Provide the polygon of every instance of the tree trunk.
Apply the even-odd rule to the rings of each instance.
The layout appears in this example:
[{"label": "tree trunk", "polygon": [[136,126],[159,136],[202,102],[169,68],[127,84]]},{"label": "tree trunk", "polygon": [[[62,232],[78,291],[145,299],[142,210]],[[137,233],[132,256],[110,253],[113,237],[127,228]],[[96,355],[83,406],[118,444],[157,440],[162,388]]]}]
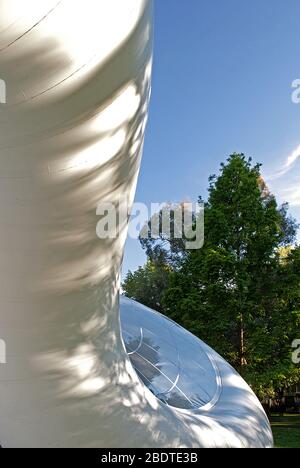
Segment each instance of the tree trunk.
[{"label": "tree trunk", "polygon": [[241,315],[240,326],[240,366],[242,367],[248,364],[245,356],[245,335],[244,322],[243,315]]}]

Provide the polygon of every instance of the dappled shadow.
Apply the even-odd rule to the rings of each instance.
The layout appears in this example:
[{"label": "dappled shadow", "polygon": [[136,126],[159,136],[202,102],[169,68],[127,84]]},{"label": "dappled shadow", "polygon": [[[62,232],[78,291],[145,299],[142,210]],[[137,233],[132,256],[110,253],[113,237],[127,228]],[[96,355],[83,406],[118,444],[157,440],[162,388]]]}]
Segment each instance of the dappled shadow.
[{"label": "dappled shadow", "polygon": [[[126,199],[131,206],[139,167],[149,98],[151,57],[151,17],[147,7],[139,22],[130,33],[100,65],[96,63],[83,74],[52,89],[47,81],[58,71],[59,76],[69,70],[69,58],[61,54],[61,44],[54,38],[33,43],[27,48],[19,41],[15,47],[0,53],[0,68],[8,84],[8,103],[0,112],[1,141],[0,207],[1,219],[0,233],[1,303],[0,320],[1,334],[8,347],[7,366],[1,368],[0,411],[1,416],[0,439],[5,446],[60,445],[96,446],[114,444],[126,444],[129,420],[138,421],[143,415],[140,408],[134,410],[128,403],[140,385],[128,363],[119,330],[118,296],[119,277],[127,226],[127,218],[120,225],[121,236],[116,240],[98,238],[96,234],[97,221],[96,210],[100,202]],[[32,92],[21,88],[25,79],[32,87]],[[149,403],[141,396],[144,407]],[[110,433],[115,430],[115,440]]]},{"label": "dappled shadow", "polygon": [[[268,425],[252,394],[221,359],[216,358],[223,379],[222,396],[210,412],[181,412],[162,403],[141,383],[133,369],[124,348],[119,325],[119,278],[128,221],[122,220],[119,239],[99,239],[96,234],[97,221],[96,210],[100,202],[117,202],[122,198],[132,204],[140,162],[149,98],[151,63],[151,4],[147,2],[139,20],[107,50],[105,41],[94,41],[88,27],[66,38],[62,27],[61,38],[47,30],[45,22],[40,32],[33,30],[15,43],[0,51],[0,70],[8,84],[8,102],[0,111],[0,277],[0,322],[1,338],[7,343],[7,365],[0,368],[0,443],[7,447],[57,446],[70,447],[103,447],[246,446],[265,445],[269,438]],[[90,41],[83,50],[75,50],[79,38],[83,43],[87,34]],[[71,17],[65,25],[66,32],[76,19]],[[97,46],[105,45],[97,60]],[[61,2],[71,5],[75,8],[75,2]],[[93,43],[94,52],[87,47]],[[59,7],[53,14],[59,14]]]}]

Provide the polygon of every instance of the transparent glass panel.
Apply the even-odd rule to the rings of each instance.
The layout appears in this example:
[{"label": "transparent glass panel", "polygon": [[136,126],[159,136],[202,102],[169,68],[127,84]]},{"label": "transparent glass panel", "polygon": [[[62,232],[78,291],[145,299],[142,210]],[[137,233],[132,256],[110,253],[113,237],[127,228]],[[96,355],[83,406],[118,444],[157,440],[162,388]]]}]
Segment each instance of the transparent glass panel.
[{"label": "transparent glass panel", "polygon": [[125,345],[133,366],[141,380],[151,391],[154,395],[166,404],[173,407],[184,409],[198,409],[214,401],[218,393],[219,389],[216,366],[212,362],[200,340],[171,320],[156,312],[124,297],[121,297],[121,326]]}]

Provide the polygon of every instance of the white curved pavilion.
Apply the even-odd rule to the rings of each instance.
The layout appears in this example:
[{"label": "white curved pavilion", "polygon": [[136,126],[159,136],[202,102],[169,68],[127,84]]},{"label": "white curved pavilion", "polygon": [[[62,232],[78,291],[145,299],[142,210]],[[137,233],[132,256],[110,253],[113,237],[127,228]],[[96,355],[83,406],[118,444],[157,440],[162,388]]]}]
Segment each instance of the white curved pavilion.
[{"label": "white curved pavilion", "polygon": [[[165,342],[157,324],[166,319],[127,300],[122,300],[124,341],[121,335],[119,315],[119,279],[127,227],[125,222],[117,239],[100,240],[96,234],[98,202],[113,202],[125,197],[129,204],[133,201],[140,162],[149,98],[152,52],[152,6],[149,0],[26,0],[0,0],[0,233],[0,338],[6,346],[6,364],[0,364],[0,444],[4,447],[266,447],[272,446],[272,435],[265,415],[257,399],[238,375],[220,357],[198,340],[169,321],[167,328],[172,328],[173,338]],[[142,377],[146,371],[135,364],[146,338],[141,339],[140,329],[144,337],[153,334],[158,359],[168,360],[167,348],[175,346],[179,354],[162,369],[159,361],[151,363],[157,368],[149,385]],[[191,363],[188,352],[190,346],[198,348],[197,359]],[[130,349],[129,337],[139,340],[141,349]],[[130,322],[130,308],[134,314],[134,323]]]}]

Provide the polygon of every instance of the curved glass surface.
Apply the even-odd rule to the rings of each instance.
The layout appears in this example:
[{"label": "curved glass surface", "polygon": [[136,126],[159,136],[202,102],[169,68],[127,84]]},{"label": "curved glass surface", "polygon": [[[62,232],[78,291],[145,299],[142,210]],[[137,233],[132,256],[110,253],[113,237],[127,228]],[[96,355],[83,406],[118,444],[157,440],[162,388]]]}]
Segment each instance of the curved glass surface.
[{"label": "curved glass surface", "polygon": [[170,406],[182,409],[202,409],[210,407],[217,401],[220,393],[220,380],[217,367],[212,359],[204,349],[201,341],[171,320],[152,310],[122,296],[120,305],[121,311],[121,328],[126,349],[135,370],[142,381],[158,399]]}]

